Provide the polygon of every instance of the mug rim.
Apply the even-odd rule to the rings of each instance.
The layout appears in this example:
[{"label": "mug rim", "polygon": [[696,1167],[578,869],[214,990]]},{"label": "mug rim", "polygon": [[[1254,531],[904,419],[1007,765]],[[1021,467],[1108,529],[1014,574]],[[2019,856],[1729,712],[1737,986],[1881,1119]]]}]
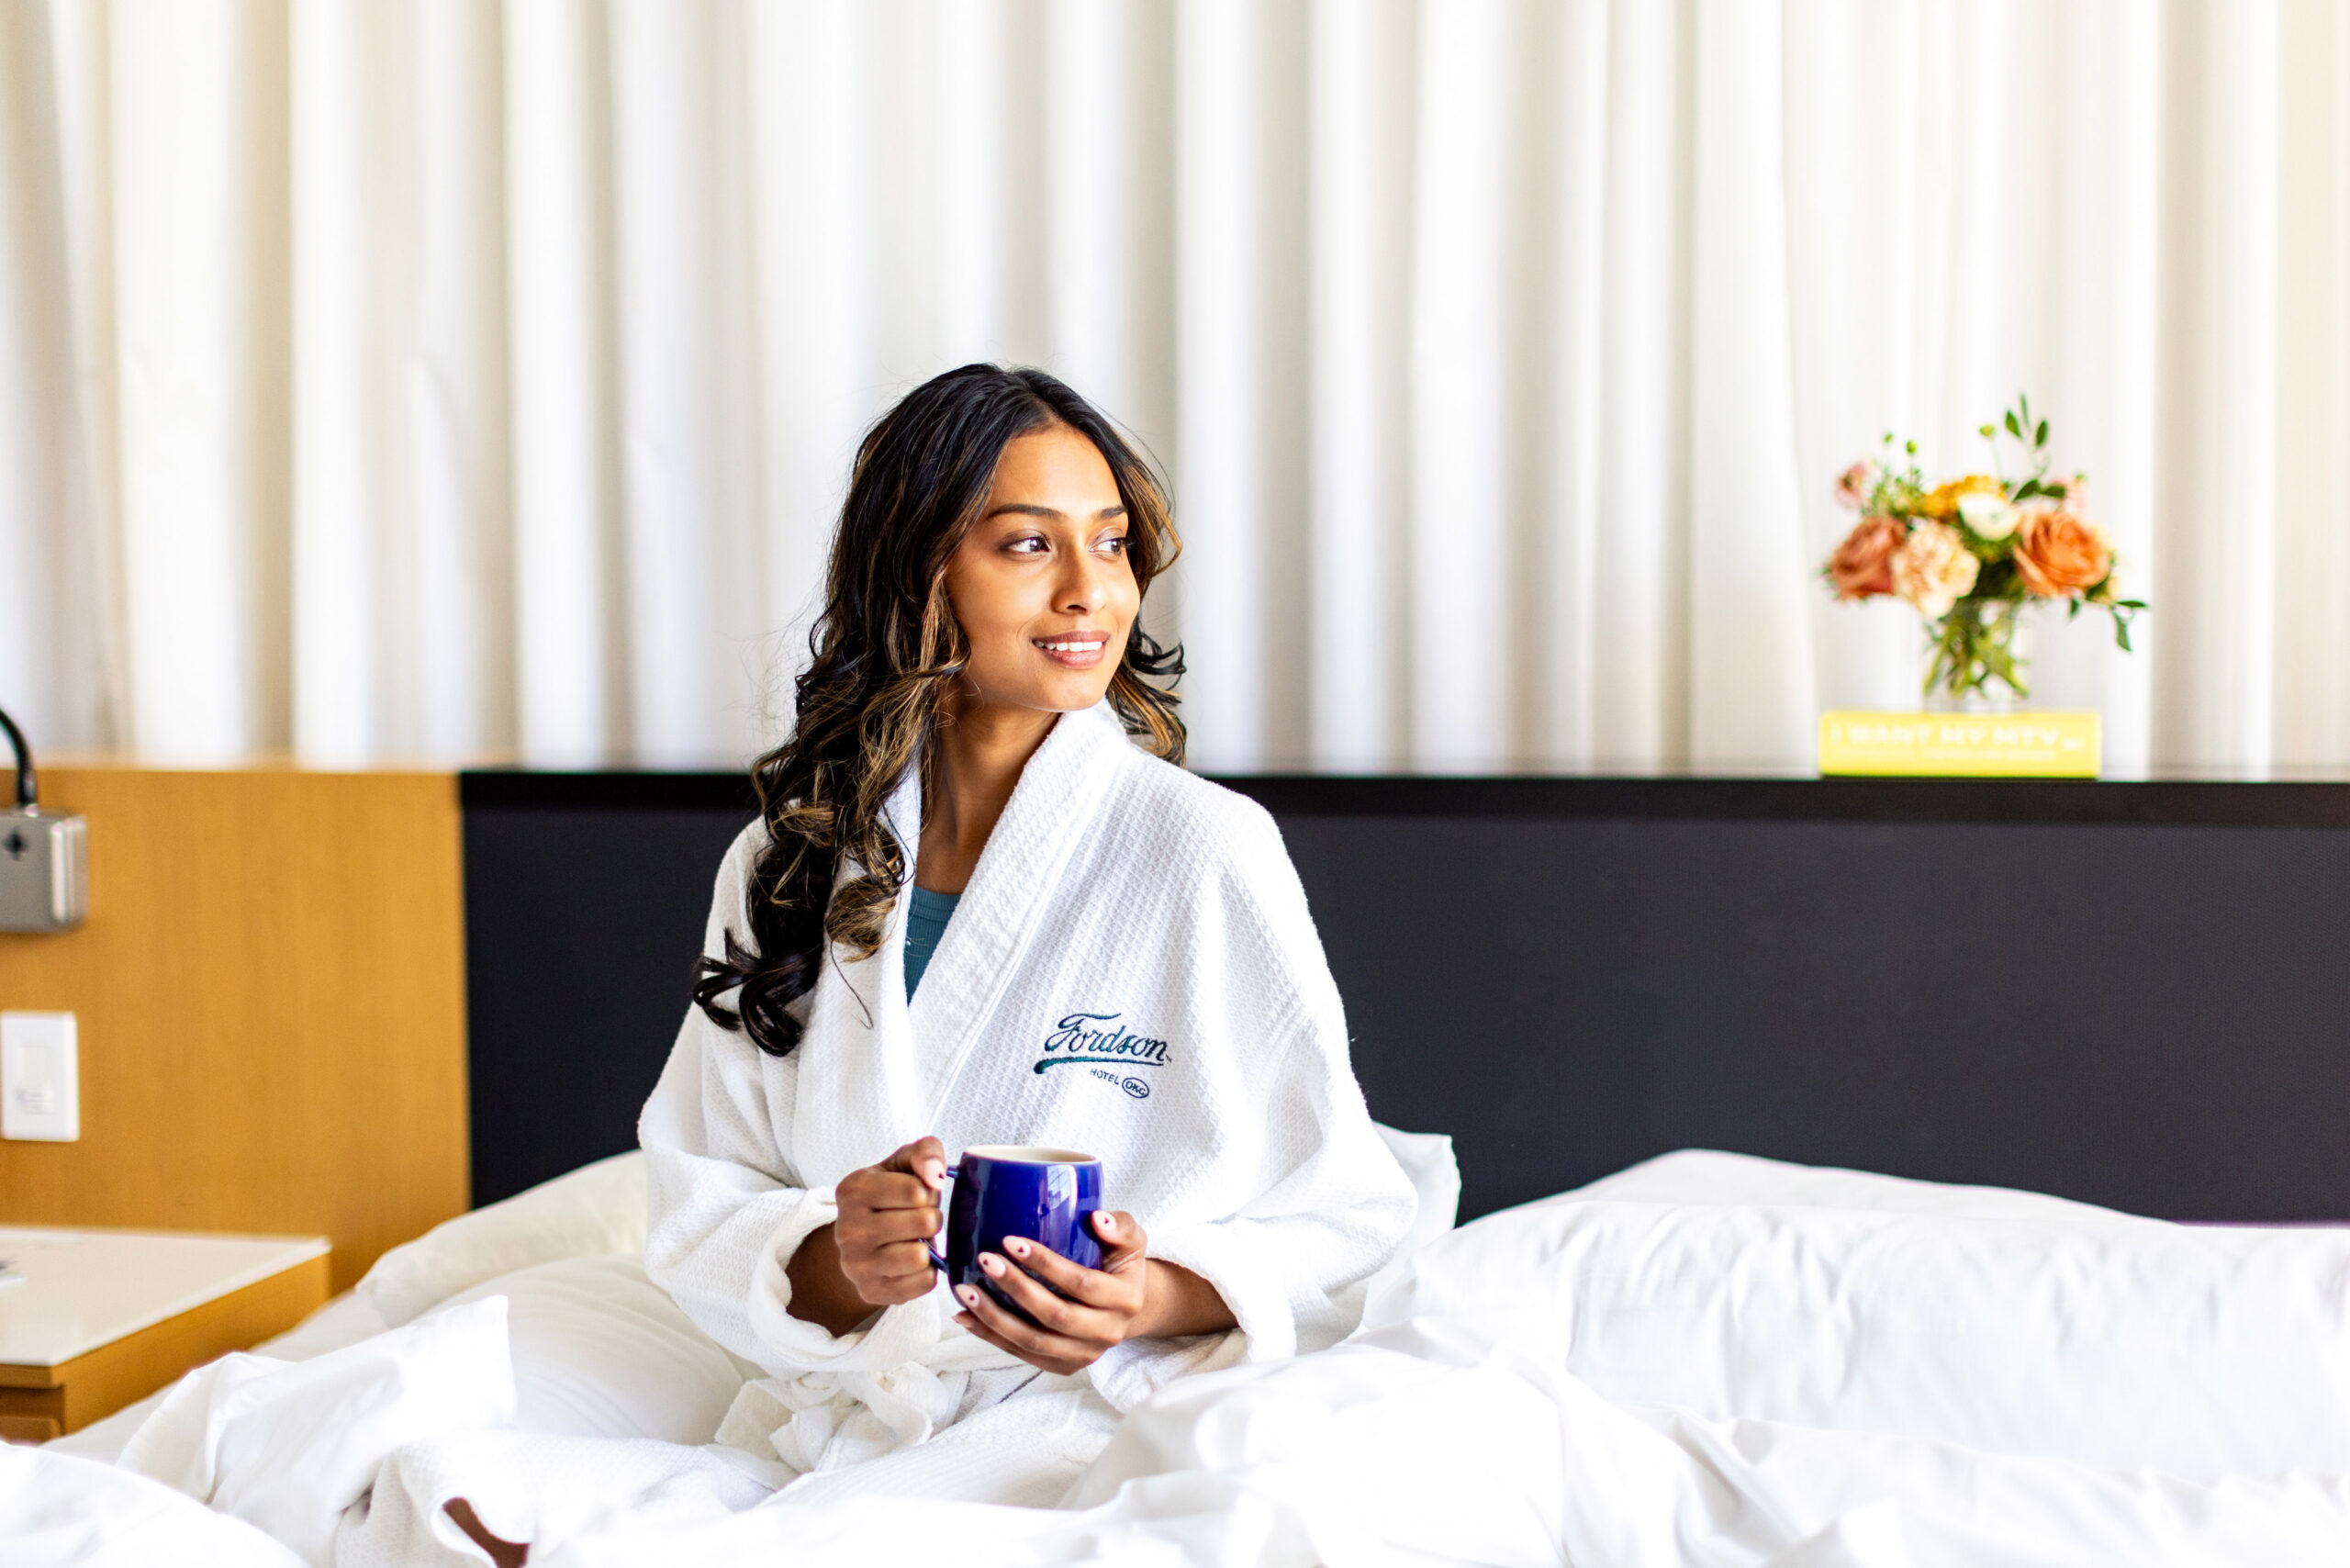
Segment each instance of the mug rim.
[{"label": "mug rim", "polygon": [[978,1145],[967,1147],[962,1153],[961,1159],[982,1159],[991,1162],[1041,1167],[1055,1165],[1099,1165],[1097,1157],[1075,1151],[1042,1146]]}]

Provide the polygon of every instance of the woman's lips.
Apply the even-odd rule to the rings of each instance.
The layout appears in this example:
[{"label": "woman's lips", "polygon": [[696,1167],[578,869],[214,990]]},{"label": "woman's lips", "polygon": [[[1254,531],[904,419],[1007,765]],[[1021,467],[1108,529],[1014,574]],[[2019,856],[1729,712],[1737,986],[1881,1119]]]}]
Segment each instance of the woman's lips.
[{"label": "woman's lips", "polygon": [[1105,655],[1108,641],[1107,633],[1096,631],[1082,631],[1045,638],[1032,639],[1032,644],[1048,658],[1069,669],[1085,669],[1096,666]]}]

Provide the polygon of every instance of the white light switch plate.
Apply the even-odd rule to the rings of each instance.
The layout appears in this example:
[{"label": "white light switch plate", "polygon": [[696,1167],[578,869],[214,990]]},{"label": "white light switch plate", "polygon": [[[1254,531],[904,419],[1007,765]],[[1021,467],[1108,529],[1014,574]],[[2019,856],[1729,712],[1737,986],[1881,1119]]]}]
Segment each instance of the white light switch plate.
[{"label": "white light switch plate", "polygon": [[79,1138],[77,1034],[75,1016],[70,1013],[0,1012],[0,1138],[73,1142]]}]

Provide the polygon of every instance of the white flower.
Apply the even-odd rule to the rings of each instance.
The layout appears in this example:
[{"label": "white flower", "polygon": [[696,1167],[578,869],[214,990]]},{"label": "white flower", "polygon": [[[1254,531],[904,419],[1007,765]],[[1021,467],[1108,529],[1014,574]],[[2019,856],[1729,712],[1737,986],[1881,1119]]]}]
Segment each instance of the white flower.
[{"label": "white flower", "polygon": [[1986,494],[1968,494],[1958,498],[1956,505],[1958,515],[1970,532],[1986,542],[1996,542],[2009,537],[2018,525],[2020,516],[2019,510],[1998,496]]},{"label": "white flower", "polygon": [[1938,620],[1949,612],[1957,600],[1975,587],[1981,565],[1967,550],[1957,531],[1942,523],[1921,520],[1892,558],[1891,572],[1895,593],[1930,620]]}]

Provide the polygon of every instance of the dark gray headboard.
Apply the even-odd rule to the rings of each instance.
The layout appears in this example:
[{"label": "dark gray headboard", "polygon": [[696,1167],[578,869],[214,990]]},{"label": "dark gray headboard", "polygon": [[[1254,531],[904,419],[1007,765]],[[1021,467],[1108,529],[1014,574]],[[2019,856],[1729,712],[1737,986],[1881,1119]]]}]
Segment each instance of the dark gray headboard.
[{"label": "dark gray headboard", "polygon": [[[2280,1221],[2350,1219],[2350,785],[1393,778],[1227,779],[1273,810],[1305,883],[1354,1030],[1356,1067],[1374,1115],[1398,1126],[1454,1134],[1464,1177],[1464,1217],[1562,1189],[1673,1148],[1712,1147],[1939,1180],[2023,1186],[2169,1218]],[[487,1201],[632,1142],[633,1117],[674,1034],[718,856],[751,812],[740,778],[721,776],[479,773],[464,777],[476,1201]]]}]

